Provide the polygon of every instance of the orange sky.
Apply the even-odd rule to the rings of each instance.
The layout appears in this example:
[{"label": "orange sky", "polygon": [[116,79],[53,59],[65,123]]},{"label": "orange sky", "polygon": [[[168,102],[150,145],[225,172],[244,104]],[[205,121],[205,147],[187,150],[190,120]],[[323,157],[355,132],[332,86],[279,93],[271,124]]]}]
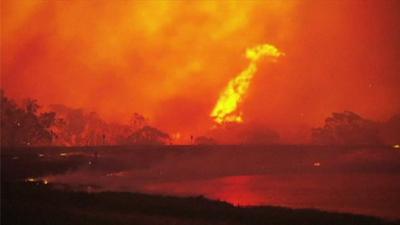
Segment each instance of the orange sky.
[{"label": "orange sky", "polygon": [[400,111],[400,43],[400,1],[238,1],[195,1],[189,2],[167,1],[22,1],[2,0],[1,7],[1,85],[8,95],[14,98],[34,97],[43,105],[58,103],[73,107],[81,107],[98,112],[104,119],[117,121],[125,120],[135,111],[147,116],[153,124],[168,131],[200,134],[213,126],[209,115],[219,95],[229,81],[247,66],[248,61],[244,55],[245,49],[263,43],[272,43],[287,54],[276,63],[261,63],[242,106],[244,121],[264,124],[280,132],[284,140],[302,139],[305,130],[322,124],[324,119],[333,111],[351,110],[369,118],[383,120]]}]

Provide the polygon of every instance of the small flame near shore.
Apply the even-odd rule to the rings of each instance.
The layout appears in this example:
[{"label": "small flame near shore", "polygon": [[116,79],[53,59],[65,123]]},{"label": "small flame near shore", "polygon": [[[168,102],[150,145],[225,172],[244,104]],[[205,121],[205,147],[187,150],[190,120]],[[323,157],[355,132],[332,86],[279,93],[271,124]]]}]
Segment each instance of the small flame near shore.
[{"label": "small flame near shore", "polygon": [[46,185],[49,184],[49,180],[45,179],[37,178],[28,177],[30,178],[26,178],[25,181],[26,182],[30,183],[34,183],[38,184],[41,183]]}]

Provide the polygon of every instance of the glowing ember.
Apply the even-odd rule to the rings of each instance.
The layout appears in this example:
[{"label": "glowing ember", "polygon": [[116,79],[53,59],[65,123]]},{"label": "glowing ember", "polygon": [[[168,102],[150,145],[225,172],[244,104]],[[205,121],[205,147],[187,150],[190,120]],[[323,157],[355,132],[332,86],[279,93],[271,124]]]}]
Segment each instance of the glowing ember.
[{"label": "glowing ember", "polygon": [[321,166],[321,163],[319,162],[315,162],[314,161],[313,166],[317,167]]},{"label": "glowing ember", "polygon": [[34,178],[28,178],[24,181],[29,182],[35,182],[38,180]]},{"label": "glowing ember", "polygon": [[28,177],[30,178],[26,178],[25,181],[26,182],[34,183],[39,184],[37,183],[42,183],[46,185],[50,183],[49,182],[47,179],[36,178]]},{"label": "glowing ember", "polygon": [[285,54],[281,52],[276,48],[272,45],[268,44],[263,44],[246,50],[246,56],[250,61],[250,62],[247,68],[229,82],[227,86],[220,96],[215,106],[210,115],[217,123],[221,124],[225,122],[234,122],[239,123],[243,122],[242,113],[237,111],[238,106],[243,100],[243,98],[249,88],[250,82],[257,70],[257,62],[262,58],[267,56],[276,58]]}]

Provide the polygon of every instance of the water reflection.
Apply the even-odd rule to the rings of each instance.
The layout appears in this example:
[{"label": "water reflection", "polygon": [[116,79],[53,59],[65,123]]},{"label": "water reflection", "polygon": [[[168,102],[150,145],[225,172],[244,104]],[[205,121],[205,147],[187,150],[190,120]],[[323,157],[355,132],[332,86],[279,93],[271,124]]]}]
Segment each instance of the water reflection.
[{"label": "water reflection", "polygon": [[277,176],[268,175],[248,176],[232,176],[219,178],[200,180],[191,180],[175,182],[165,182],[146,184],[141,187],[142,191],[150,193],[168,194],[184,196],[193,195],[203,195],[209,198],[225,201],[233,204],[242,206],[257,205],[270,205],[283,206],[297,208],[316,208],[334,211],[350,212],[381,216],[394,218],[398,218],[397,212],[400,211],[400,195],[397,190],[400,190],[400,175],[366,174],[329,174],[325,175],[321,174],[299,175],[288,174]]},{"label": "water reflection", "polygon": [[113,152],[100,152],[98,158],[94,159],[92,154],[87,157],[91,165],[86,165],[76,170],[63,174],[44,177],[48,182],[74,185],[84,187],[95,187],[89,191],[123,191],[152,193],[183,196],[194,196],[203,195],[209,198],[229,202],[235,205],[245,206],[252,205],[273,205],[300,208],[317,208],[327,210],[340,211],[399,218],[398,213],[400,209],[400,155],[391,148],[385,149],[317,149],[313,150],[298,147],[291,149],[285,149],[281,147],[273,149],[250,149],[246,148],[230,150],[169,151]]}]

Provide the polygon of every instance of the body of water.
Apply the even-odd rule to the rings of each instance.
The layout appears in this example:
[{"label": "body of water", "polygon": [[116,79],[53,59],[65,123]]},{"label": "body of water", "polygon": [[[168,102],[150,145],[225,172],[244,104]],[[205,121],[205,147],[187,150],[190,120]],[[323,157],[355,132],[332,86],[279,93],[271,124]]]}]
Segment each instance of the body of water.
[{"label": "body of water", "polygon": [[229,146],[195,147],[181,147],[148,148],[102,150],[94,149],[83,152],[55,153],[45,153],[40,156],[42,161],[48,158],[86,157],[87,163],[62,174],[43,177],[47,182],[85,187],[90,191],[123,191],[152,193],[181,196],[196,196],[200,195],[242,206],[257,205],[269,205],[299,208],[314,208],[333,211],[348,212],[400,219],[400,150],[392,148],[335,148],[304,146]]}]

